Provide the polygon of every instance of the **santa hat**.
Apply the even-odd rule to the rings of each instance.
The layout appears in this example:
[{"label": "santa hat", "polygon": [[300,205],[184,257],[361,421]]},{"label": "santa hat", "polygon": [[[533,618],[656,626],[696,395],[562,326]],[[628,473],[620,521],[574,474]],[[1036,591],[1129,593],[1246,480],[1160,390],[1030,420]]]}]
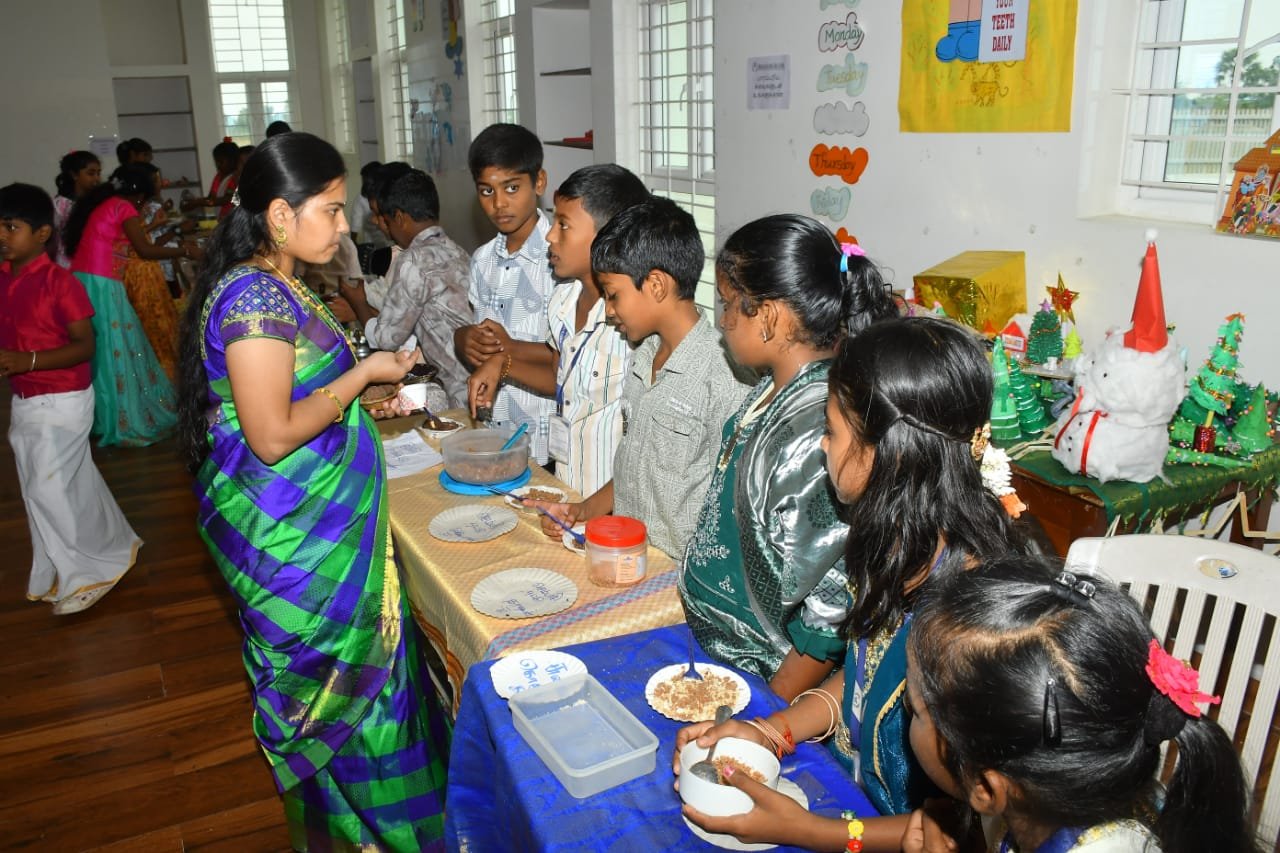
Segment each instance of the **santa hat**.
[{"label": "santa hat", "polygon": [[1168,337],[1157,256],[1155,247],[1156,231],[1152,229],[1146,232],[1147,248],[1143,262],[1139,285],[1132,316],[1132,327],[1124,336],[1124,347],[1148,353],[1160,351],[1168,344]]}]

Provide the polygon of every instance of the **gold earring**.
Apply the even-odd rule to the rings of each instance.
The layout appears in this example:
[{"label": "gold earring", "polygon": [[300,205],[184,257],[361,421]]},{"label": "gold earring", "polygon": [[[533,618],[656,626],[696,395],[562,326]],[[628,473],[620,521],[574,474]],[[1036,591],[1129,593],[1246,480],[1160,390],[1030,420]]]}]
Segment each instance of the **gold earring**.
[{"label": "gold earring", "polygon": [[287,235],[286,231],[282,225],[277,226],[274,241],[277,248],[283,248],[287,242]]},{"label": "gold earring", "polygon": [[770,335],[766,329],[762,329],[761,337],[763,342],[767,343],[770,339]]}]

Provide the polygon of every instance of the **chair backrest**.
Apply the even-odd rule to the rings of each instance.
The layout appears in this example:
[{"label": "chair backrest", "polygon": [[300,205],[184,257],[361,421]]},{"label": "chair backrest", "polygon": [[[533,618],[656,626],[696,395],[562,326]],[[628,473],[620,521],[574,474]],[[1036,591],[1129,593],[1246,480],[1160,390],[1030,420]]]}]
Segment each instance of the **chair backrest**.
[{"label": "chair backrest", "polygon": [[1280,829],[1280,784],[1268,784],[1275,776],[1270,767],[1277,739],[1271,736],[1280,683],[1280,563],[1279,559],[1252,548],[1194,537],[1171,535],[1127,535],[1079,539],[1071,545],[1066,560],[1068,570],[1098,572],[1124,587],[1146,613],[1155,634],[1176,658],[1192,661],[1200,672],[1200,689],[1223,697],[1220,706],[1200,705],[1231,736],[1253,787],[1259,835],[1269,848],[1275,846]]}]

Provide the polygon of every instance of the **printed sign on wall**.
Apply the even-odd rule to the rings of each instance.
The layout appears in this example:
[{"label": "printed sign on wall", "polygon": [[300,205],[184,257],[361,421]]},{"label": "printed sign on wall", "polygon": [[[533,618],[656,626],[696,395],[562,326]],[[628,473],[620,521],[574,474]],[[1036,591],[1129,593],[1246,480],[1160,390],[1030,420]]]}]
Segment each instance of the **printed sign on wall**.
[{"label": "printed sign on wall", "polygon": [[764,109],[788,109],[790,96],[789,54],[748,58],[747,81],[747,106],[749,110]]}]

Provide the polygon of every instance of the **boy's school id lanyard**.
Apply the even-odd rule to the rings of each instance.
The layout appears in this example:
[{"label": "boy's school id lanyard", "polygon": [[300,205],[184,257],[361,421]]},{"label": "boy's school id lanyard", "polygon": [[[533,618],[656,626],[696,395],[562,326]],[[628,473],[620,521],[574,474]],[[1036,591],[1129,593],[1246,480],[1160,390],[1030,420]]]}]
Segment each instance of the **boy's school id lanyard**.
[{"label": "boy's school id lanyard", "polygon": [[[558,462],[567,465],[571,463],[570,455],[569,420],[563,415],[564,405],[564,384],[557,379],[555,395],[556,413],[548,418],[549,433],[548,444],[550,456]],[[564,375],[566,379],[571,376],[580,358],[594,334],[596,327],[592,327],[576,350]],[[568,336],[568,325],[562,327],[559,336],[559,349],[562,356]]]}]

